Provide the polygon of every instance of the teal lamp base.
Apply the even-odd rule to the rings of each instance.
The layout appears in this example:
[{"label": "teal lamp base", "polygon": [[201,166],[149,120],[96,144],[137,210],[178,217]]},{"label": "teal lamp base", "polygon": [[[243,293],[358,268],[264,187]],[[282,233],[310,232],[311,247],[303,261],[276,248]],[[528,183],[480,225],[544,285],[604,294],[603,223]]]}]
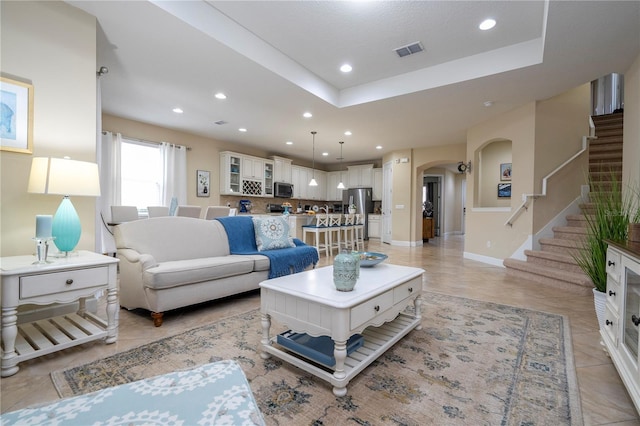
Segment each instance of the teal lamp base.
[{"label": "teal lamp base", "polygon": [[52,236],[55,237],[54,242],[59,251],[68,255],[69,252],[72,252],[79,242],[81,234],[81,226],[80,219],[75,209],[68,196],[65,196],[55,214],[52,221]]}]

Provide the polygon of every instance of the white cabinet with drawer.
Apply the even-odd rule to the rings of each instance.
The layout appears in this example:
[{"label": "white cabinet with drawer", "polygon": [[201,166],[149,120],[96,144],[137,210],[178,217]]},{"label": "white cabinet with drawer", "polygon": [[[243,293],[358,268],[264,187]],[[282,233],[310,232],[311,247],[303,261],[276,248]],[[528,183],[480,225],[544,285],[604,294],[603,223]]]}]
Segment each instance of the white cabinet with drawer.
[{"label": "white cabinet with drawer", "polygon": [[608,242],[609,246],[606,259],[607,280],[605,314],[605,323],[600,331],[603,342],[628,392],[636,407],[640,412],[640,377],[639,373],[640,345],[640,244]]},{"label": "white cabinet with drawer", "polygon": [[[98,339],[104,339],[106,343],[114,343],[117,338],[117,311],[118,307],[117,286],[117,267],[118,259],[86,251],[81,251],[68,257],[50,259],[45,263],[35,263],[35,256],[22,256],[4,257],[0,259],[0,265],[2,316],[2,340],[1,377],[13,376],[19,369],[18,363],[30,359]],[[55,303],[70,303],[79,301],[79,308],[78,312],[26,323],[18,324],[18,307],[26,304],[47,305]],[[85,300],[100,291],[107,291],[106,320],[86,310]]]}]

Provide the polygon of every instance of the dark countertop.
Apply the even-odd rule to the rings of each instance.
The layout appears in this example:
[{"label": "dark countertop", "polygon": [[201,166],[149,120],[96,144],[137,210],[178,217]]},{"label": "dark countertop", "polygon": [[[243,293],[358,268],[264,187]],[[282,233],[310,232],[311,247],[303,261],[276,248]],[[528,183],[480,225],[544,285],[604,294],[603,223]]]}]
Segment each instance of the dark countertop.
[{"label": "dark countertop", "polygon": [[618,241],[609,240],[605,240],[606,243],[617,248],[622,251],[631,256],[639,260],[640,260],[640,242]]}]

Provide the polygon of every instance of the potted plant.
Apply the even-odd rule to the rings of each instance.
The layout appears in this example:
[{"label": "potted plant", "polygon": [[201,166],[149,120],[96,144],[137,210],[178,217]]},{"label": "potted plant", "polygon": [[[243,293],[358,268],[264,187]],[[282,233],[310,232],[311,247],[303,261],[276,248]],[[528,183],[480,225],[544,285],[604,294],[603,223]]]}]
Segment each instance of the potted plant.
[{"label": "potted plant", "polygon": [[589,196],[590,202],[590,208],[583,210],[587,226],[587,233],[580,246],[573,256],[578,265],[594,284],[594,301],[600,327],[604,329],[604,308],[606,297],[605,293],[607,280],[606,259],[608,245],[606,240],[619,241],[627,241],[630,223],[640,222],[640,209],[638,191],[632,188],[623,191],[620,183],[612,172],[609,183],[589,179],[592,190]]},{"label": "potted plant", "polygon": [[351,214],[355,214],[357,210],[356,205],[354,204],[350,204],[348,208],[348,213]]}]

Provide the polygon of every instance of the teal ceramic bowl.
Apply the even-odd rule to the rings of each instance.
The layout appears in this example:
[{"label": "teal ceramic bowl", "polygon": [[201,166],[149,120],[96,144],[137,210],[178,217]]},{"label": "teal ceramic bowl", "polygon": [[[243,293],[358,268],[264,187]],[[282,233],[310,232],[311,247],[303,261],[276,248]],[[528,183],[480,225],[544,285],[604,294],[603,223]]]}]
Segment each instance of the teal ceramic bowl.
[{"label": "teal ceramic bowl", "polygon": [[360,266],[363,267],[372,267],[384,261],[388,256],[382,253],[368,252],[361,252],[360,255],[361,255]]}]

